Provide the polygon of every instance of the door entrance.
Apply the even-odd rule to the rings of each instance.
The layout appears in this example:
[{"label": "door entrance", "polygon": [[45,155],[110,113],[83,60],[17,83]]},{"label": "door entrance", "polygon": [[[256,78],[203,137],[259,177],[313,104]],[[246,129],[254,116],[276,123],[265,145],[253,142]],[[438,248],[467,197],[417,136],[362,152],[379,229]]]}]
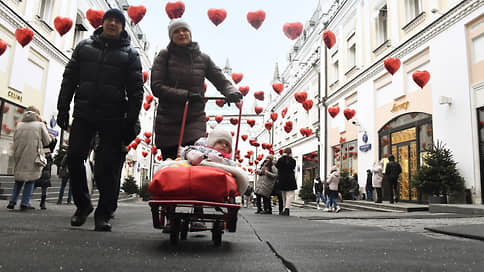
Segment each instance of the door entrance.
[{"label": "door entrance", "polygon": [[416,141],[410,141],[412,142],[401,143],[392,147],[392,153],[395,154],[396,158],[402,169],[402,172],[399,178],[399,198],[402,200],[417,200],[417,193],[416,189],[412,186],[410,181],[415,174],[417,170],[417,150]]}]

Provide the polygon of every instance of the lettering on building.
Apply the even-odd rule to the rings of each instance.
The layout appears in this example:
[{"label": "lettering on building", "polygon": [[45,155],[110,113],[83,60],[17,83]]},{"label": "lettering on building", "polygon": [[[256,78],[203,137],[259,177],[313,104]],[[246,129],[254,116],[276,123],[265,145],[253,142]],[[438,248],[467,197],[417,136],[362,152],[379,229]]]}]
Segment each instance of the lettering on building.
[{"label": "lettering on building", "polygon": [[10,98],[19,102],[22,102],[22,95],[19,94],[11,90],[10,89],[7,93],[7,96]]},{"label": "lettering on building", "polygon": [[391,112],[395,112],[401,110],[407,110],[407,109],[409,105],[409,101],[406,101],[406,102],[399,104],[394,103],[392,108],[391,111]]}]

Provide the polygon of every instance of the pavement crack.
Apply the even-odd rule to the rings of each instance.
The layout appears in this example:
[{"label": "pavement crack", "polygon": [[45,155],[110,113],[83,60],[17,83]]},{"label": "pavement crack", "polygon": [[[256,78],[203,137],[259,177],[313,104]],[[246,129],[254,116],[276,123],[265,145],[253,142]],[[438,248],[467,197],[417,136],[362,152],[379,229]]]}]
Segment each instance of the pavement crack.
[{"label": "pavement crack", "polygon": [[[275,250],[275,249],[269,241],[265,241],[269,248],[274,254],[276,257],[280,259],[283,264],[288,270],[289,271],[293,272],[297,272],[297,270],[294,264],[291,262],[287,260]],[[264,242],[263,240],[254,227],[243,215],[239,214],[242,219],[248,224],[258,239],[259,241]]]}]

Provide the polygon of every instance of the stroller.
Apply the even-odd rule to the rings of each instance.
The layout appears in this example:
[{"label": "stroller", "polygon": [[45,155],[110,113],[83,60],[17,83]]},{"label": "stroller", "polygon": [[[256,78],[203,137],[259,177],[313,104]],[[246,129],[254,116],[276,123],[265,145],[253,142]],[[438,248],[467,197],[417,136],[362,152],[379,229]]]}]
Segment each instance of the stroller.
[{"label": "stroller", "polygon": [[[173,161],[173,165],[159,170],[154,176],[149,188],[154,200],[149,201],[152,215],[153,227],[157,229],[169,229],[171,243],[176,244],[181,240],[187,240],[188,232],[201,231],[212,231],[212,240],[215,246],[220,246],[222,241],[222,235],[225,229],[235,233],[238,213],[241,206],[234,204],[234,197],[239,194],[235,180],[230,174],[220,169],[202,166],[190,166],[182,161]],[[180,148],[182,142],[189,101],[186,101],[178,147]],[[202,222],[211,227],[203,229],[191,229],[190,225],[195,222]],[[237,150],[242,107],[240,107],[235,151]],[[206,188],[207,183],[214,184],[214,188]],[[208,99],[224,99],[222,98],[204,98]],[[199,178],[194,178],[198,172]]]}]

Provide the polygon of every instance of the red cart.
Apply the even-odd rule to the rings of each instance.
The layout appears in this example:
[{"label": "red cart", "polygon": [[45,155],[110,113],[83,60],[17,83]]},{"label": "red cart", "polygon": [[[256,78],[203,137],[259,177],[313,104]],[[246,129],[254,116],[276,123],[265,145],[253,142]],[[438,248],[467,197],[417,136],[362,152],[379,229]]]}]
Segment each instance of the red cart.
[{"label": "red cart", "polygon": [[[214,202],[185,199],[181,200],[176,199],[164,200],[152,200],[148,202],[151,208],[154,229],[163,229],[167,228],[167,222],[170,222],[170,240],[172,244],[177,244],[179,240],[186,240],[188,232],[193,231],[201,231],[199,230],[190,230],[190,224],[194,222],[202,222],[213,228],[203,229],[212,231],[212,240],[216,246],[221,245],[222,235],[225,228],[230,232],[236,232],[237,213],[241,206],[222,202]],[[182,123],[178,147],[180,149],[183,137],[187,111],[189,102],[187,100],[185,107]],[[236,138],[235,150],[237,150],[241,119],[242,105],[239,108],[239,119]],[[211,98],[204,98],[208,100],[225,99],[223,98]]]}]

